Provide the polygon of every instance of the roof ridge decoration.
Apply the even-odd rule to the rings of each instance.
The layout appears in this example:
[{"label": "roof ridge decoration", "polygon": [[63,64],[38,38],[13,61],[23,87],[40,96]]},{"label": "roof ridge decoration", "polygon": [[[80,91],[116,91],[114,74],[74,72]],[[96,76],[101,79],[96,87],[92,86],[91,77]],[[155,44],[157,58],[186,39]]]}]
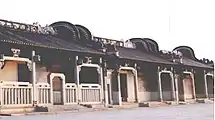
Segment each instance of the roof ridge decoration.
[{"label": "roof ridge decoration", "polygon": [[134,48],[145,51],[145,52],[158,53],[159,51],[159,47],[157,42],[149,38],[132,38],[126,41],[127,42],[129,41],[133,43],[134,47]]},{"label": "roof ridge decoration", "polygon": [[159,51],[161,56],[175,63],[177,62],[178,63],[183,64],[183,53],[179,51],[173,50],[175,51],[161,50]]},{"label": "roof ridge decoration", "polygon": [[209,59],[204,58],[199,60],[198,61],[204,64],[210,65],[210,66],[214,67],[214,61],[213,60],[209,60]]},{"label": "roof ridge decoration", "polygon": [[112,45],[124,47],[124,42],[122,41],[116,40],[105,38],[93,36],[93,40],[96,41],[102,42],[104,45]]},{"label": "roof ridge decoration", "polygon": [[7,28],[18,30],[21,30],[35,33],[42,34],[50,34],[54,35],[58,33],[54,30],[54,28],[52,27],[47,25],[44,27],[43,27],[37,22],[33,23],[32,25],[28,24],[27,24],[16,22],[5,20],[0,19],[0,26]]}]

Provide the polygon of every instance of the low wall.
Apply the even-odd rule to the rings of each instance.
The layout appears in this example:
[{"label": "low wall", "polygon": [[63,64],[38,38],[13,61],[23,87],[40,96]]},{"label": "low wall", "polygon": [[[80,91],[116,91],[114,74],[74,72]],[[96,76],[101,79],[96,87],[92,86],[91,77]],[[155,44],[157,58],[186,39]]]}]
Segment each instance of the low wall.
[{"label": "low wall", "polygon": [[158,92],[148,92],[144,91],[146,92],[139,92],[139,101],[142,102],[152,101],[156,101],[159,100],[159,96]]}]

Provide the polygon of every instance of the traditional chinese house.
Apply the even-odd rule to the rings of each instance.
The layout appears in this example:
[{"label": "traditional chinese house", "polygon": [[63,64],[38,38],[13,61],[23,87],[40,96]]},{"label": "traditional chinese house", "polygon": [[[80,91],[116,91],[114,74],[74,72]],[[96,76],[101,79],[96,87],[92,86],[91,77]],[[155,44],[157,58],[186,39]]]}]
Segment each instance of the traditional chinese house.
[{"label": "traditional chinese house", "polygon": [[[0,23],[0,32],[1,68],[0,72],[1,88],[0,95],[2,107],[15,106],[20,106],[45,105],[62,104],[60,105],[83,103],[102,103],[104,99],[102,87],[103,83],[102,60],[103,53],[93,49],[90,47],[99,47],[100,45],[96,43],[92,45],[87,43],[91,38],[91,34],[84,34],[88,32],[85,28],[79,25],[75,26],[64,22],[58,22],[51,25],[52,27],[43,28],[36,25],[30,25],[1,20]],[[52,29],[56,29],[57,33]],[[64,36],[63,34],[68,35],[70,36]],[[72,32],[69,35],[68,32]],[[83,43],[86,43],[84,46]]]},{"label": "traditional chinese house", "polygon": [[83,26],[79,25],[74,25],[65,21],[61,21],[42,27],[37,22],[32,25],[3,20],[0,20],[0,104],[2,109],[18,107],[18,108],[38,106],[71,105],[87,104],[122,105],[125,103],[135,103],[155,101],[163,102],[166,101],[180,101],[195,100],[198,98],[213,98],[214,92],[213,62],[207,59],[199,60],[195,57],[194,52],[191,47],[181,46],[176,48],[172,51],[161,51],[156,41],[148,38],[133,38],[126,41],[125,42],[98,37],[93,36],[89,30]]}]

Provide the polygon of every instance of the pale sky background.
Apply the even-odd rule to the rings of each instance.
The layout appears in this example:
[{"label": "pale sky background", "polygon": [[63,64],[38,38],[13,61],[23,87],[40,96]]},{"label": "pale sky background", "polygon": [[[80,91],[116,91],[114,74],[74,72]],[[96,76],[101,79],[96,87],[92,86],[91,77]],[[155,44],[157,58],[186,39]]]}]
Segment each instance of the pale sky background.
[{"label": "pale sky background", "polygon": [[80,24],[86,27],[96,36],[114,39],[123,39],[125,40],[134,37],[148,37],[157,41],[161,50],[162,49],[171,50],[177,46],[182,45],[187,45],[193,48],[197,58],[202,58],[204,57],[215,60],[214,46],[215,34],[215,0],[2,0],[0,10],[0,19],[4,19],[31,24],[38,21],[42,25],[49,24],[61,20],[70,22],[74,24]]}]

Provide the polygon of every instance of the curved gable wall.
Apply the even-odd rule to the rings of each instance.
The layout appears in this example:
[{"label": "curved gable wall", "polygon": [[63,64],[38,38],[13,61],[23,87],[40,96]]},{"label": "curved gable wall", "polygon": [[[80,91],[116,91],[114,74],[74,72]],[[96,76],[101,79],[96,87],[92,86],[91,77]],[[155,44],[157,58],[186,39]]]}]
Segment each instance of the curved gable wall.
[{"label": "curved gable wall", "polygon": [[187,46],[179,46],[175,48],[174,47],[173,51],[180,51],[183,55],[184,56],[191,59],[196,60],[195,54],[193,49],[191,47]]}]

